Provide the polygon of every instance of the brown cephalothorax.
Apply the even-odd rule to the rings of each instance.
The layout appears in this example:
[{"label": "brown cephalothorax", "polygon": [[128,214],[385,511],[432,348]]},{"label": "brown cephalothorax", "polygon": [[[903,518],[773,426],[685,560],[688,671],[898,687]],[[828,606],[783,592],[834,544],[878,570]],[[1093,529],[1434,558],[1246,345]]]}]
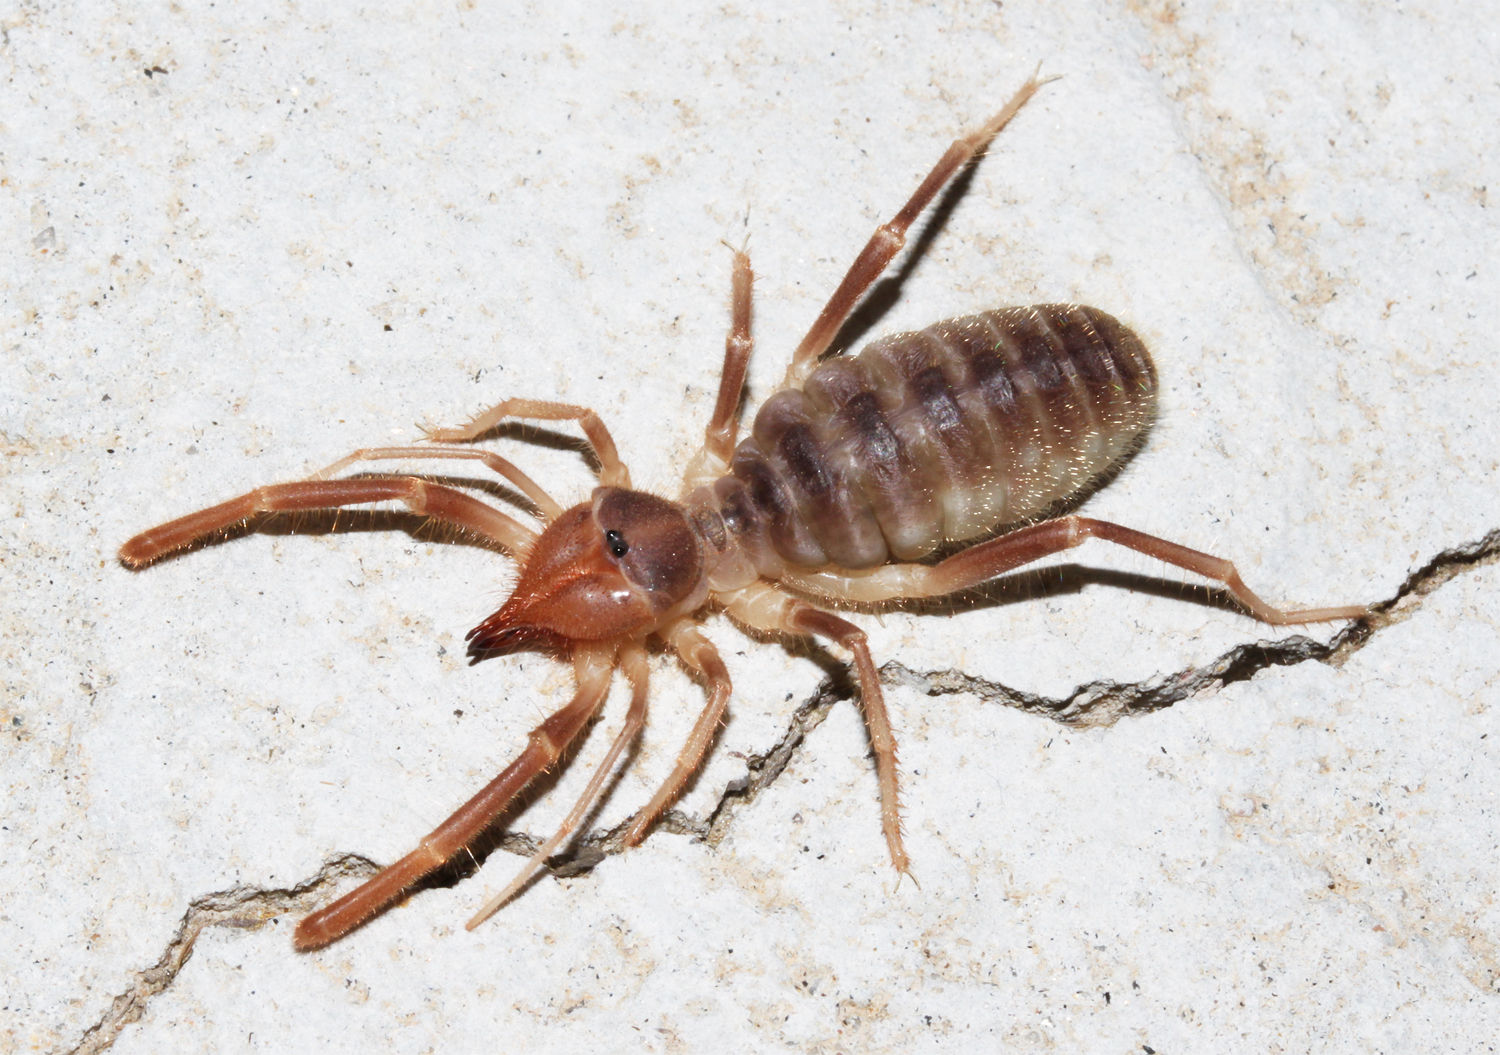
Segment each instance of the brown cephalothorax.
[{"label": "brown cephalothorax", "polygon": [[[1035,520],[1093,488],[1139,445],[1155,414],[1157,374],[1141,341],[1114,317],[1092,307],[1053,304],[999,309],[876,340],[856,356],[822,358],[856,303],[900,250],[912,221],[1045,83],[1034,75],[985,126],[954,142],[895,217],[878,227],[793,355],[784,386],[763,403],[746,438],[737,444],[738,410],[751,348],[751,267],[743,250],[733,257],[732,313],[715,410],[677,501],[634,489],[611,436],[594,411],[532,398],[504,400],[462,427],[431,431],[426,444],[358,450],[309,479],[264,487],[142,533],[120,548],[121,561],[134,569],[260,514],[334,508],[390,500],[513,554],[522,565],[512,596],[467,635],[472,657],[541,649],[572,661],[577,687],[574,697],[533,730],[523,751],[504,771],[403,858],[297,926],[296,947],[316,949],[351,931],[471,844],[538,774],[557,761],[602,705],[616,669],[632,687],[626,721],[560,828],[468,925],[474,927],[516,894],[589,812],[617,761],[645,724],[648,638],[663,643],[707,685],[708,698],[669,777],[633,821],[622,842],[636,844],[698,768],[728,704],[731,682],[717,651],[697,627],[704,608],[715,604],[749,629],[830,639],[853,658],[879,779],[883,835],[896,870],[908,872],[897,799],[896,749],[875,664],[861,630],[823,605],[873,604],[954,593],[1091,538],[1107,540],[1216,581],[1257,620],[1277,624],[1360,618],[1363,606],[1279,610],[1250,592],[1229,562],[1116,524],[1072,515]],[[600,483],[589,500],[566,510],[512,462],[468,445],[511,419],[577,421],[598,458]],[[525,494],[542,523],[541,531],[447,484],[405,474],[336,475],[357,462],[420,459],[477,460]],[[936,562],[921,562],[942,548],[982,539]]]}]

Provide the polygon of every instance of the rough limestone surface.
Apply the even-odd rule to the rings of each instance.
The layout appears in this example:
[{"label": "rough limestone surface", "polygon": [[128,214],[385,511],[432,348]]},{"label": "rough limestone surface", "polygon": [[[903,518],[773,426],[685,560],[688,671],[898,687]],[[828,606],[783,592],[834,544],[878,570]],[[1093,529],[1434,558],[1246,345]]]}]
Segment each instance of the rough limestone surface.
[{"label": "rough limestone surface", "polygon": [[[221,5],[23,4],[0,16],[0,470],[8,516],[1,540],[0,1050],[56,1052],[419,1051],[1475,1051],[1500,1035],[1500,434],[1500,257],[1493,161],[1500,153],[1499,38],[1462,5],[1077,3],[430,4],[369,8],[247,0]],[[702,774],[648,841],[623,855],[593,839],[480,930],[461,925],[565,812],[624,716],[620,692],[568,767],[502,826],[517,838],[320,953],[293,952],[294,922],[402,853],[503,766],[571,688],[567,669],[540,655],[466,664],[462,635],[504,597],[513,563],[383,513],[280,522],[133,574],[113,554],[132,533],[257,485],[302,476],[357,447],[405,443],[512,394],[570,400],[603,413],[641,485],[671,493],[710,413],[728,314],[729,246],[749,245],[757,273],[750,406],[775,389],[790,351],[873,227],[896,209],[953,136],[1000,105],[1038,63],[1058,75],[1003,135],[843,336],[849,344],[1001,304],[1077,300],[1118,314],[1149,342],[1163,378],[1162,414],[1145,447],[1084,510],[1234,559],[1252,587],[1278,603],[1374,604],[1368,625],[1267,629],[1183,574],[1096,542],[949,608],[864,616],[900,741],[906,830],[917,882],[896,882],[883,846],[867,737],[839,653],[761,642],[710,616],[737,693]],[[641,805],[669,770],[703,693],[663,655],[655,662],[648,732],[590,823],[607,835]],[[592,477],[566,427],[493,441],[568,503],[587,495]]]}]

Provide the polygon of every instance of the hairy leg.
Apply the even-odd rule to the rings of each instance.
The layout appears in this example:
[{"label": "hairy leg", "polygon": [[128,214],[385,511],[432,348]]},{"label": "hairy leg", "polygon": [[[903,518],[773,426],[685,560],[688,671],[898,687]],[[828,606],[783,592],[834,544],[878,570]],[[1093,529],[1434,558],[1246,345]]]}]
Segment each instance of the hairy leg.
[{"label": "hairy leg", "polygon": [[898,873],[909,874],[910,868],[901,833],[896,744],[877,671],[863,631],[851,622],[765,584],[759,582],[740,591],[725,603],[731,617],[750,627],[773,632],[815,636],[834,641],[851,653],[858,677],[861,703],[875,761],[880,792],[882,828],[891,859]]},{"label": "hairy leg", "polygon": [[1066,516],[1031,525],[961,551],[934,565],[906,564],[887,565],[859,575],[832,572],[790,573],[782,581],[795,588],[840,601],[862,603],[945,595],[973,586],[1036,560],[1072,548],[1091,538],[1108,541],[1218,582],[1250,615],[1267,624],[1280,625],[1361,618],[1369,611],[1362,605],[1278,610],[1247,588],[1232,562],[1111,522],[1076,516]]},{"label": "hairy leg", "polygon": [[879,226],[861,251],[795,351],[785,381],[787,387],[799,386],[831,343],[861,297],[875,282],[904,245],[908,229],[951,179],[981,151],[1050,78],[1041,78],[1035,73],[992,118],[973,132],[954,141],[907,202],[892,219]]},{"label": "hairy leg", "polygon": [[401,501],[414,512],[461,529],[513,553],[525,553],[537,536],[534,530],[511,517],[455,489],[410,475],[330,480],[308,480],[265,486],[214,506],[187,515],[136,535],[121,546],[118,557],[130,568],[140,568],[172,552],[257,515],[268,513],[324,510],[387,500]]},{"label": "hairy leg", "polygon": [[699,767],[723,717],[732,689],[728,673],[715,647],[689,622],[681,621],[661,632],[687,667],[708,682],[708,698],[670,774],[646,806],[639,812],[622,841],[626,847],[637,844],[664,809],[674,800]]},{"label": "hairy leg", "polygon": [[546,860],[576,828],[584,816],[597,800],[608,776],[623,750],[637,738],[644,725],[647,707],[648,667],[644,650],[637,645],[630,645],[620,655],[619,666],[632,686],[632,698],[625,722],[582,793],[555,833],[535,851],[505,888],[487,902],[466,924],[466,928],[472,930],[489,918],[521,890]]},{"label": "hairy leg", "polygon": [[563,752],[594,715],[606,697],[615,657],[611,649],[579,650],[574,659],[577,690],[571,701],[548,717],[529,734],[527,747],[502,773],[427,836],[417,848],[332,904],[304,918],[295,929],[294,944],[300,951],[321,947],[342,937],[400,898],[411,886],[445,864],[477,838],[535,777],[557,762]]},{"label": "hairy leg", "polygon": [[512,398],[500,402],[476,416],[463,426],[427,430],[427,440],[442,443],[470,443],[509,419],[556,421],[576,420],[600,463],[600,482],[608,486],[630,487],[629,471],[620,458],[612,436],[597,414],[591,409],[575,405],[543,400]]},{"label": "hairy leg", "polygon": [[684,477],[684,493],[715,479],[726,471],[737,439],[739,413],[748,365],[753,348],[751,325],[753,275],[748,254],[743,250],[736,250],[733,259],[731,305],[731,325],[727,335],[717,397],[712,417],[706,428],[703,446],[690,462]]},{"label": "hairy leg", "polygon": [[391,460],[444,459],[477,460],[521,491],[537,508],[547,523],[562,512],[560,505],[530,477],[507,459],[488,451],[441,446],[413,446],[362,448],[353,452],[312,475],[311,479],[330,479],[351,465],[361,461]]}]

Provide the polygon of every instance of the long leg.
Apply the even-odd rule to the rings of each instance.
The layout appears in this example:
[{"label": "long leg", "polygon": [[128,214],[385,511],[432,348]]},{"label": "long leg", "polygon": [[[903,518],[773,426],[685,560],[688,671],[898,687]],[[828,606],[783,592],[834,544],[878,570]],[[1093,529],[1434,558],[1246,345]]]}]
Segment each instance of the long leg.
[{"label": "long leg", "polygon": [[1363,605],[1281,610],[1269,604],[1247,588],[1232,562],[1111,522],[1076,516],[1065,516],[1028,526],[954,554],[936,565],[904,564],[884,566],[862,576],[822,572],[789,574],[781,579],[787,586],[839,600],[860,603],[945,595],[970,587],[1049,555],[1070,549],[1091,538],[1106,540],[1218,582],[1254,617],[1272,626],[1360,618],[1369,612]]},{"label": "long leg", "polygon": [[510,461],[492,452],[465,448],[414,445],[397,447],[363,448],[355,451],[312,475],[310,479],[328,479],[358,461],[430,459],[460,459],[480,461],[488,468],[517,487],[537,508],[547,523],[562,512],[560,505],[526,474]]},{"label": "long leg", "polygon": [[671,773],[650,801],[637,815],[624,837],[623,844],[627,847],[635,845],[662,811],[673,801],[697,769],[722,720],[732,689],[727,670],[712,643],[690,624],[682,621],[662,633],[686,665],[706,679],[709,685],[708,700],[682,749]]},{"label": "long leg", "polygon": [[524,419],[554,421],[576,420],[600,462],[600,482],[608,486],[630,487],[629,472],[621,460],[610,433],[597,414],[591,409],[575,405],[534,399],[512,398],[500,402],[478,415],[462,426],[427,430],[427,438],[432,441],[446,443],[470,442],[494,428],[506,419]]},{"label": "long leg", "polygon": [[742,249],[734,252],[731,283],[731,326],[727,335],[719,389],[712,418],[705,430],[705,449],[722,462],[727,462],[736,442],[739,405],[742,397],[748,364],[753,348],[751,325],[753,274],[748,254]]},{"label": "long leg", "polygon": [[787,386],[799,385],[827,349],[859,299],[877,279],[904,245],[907,230],[944,187],[1016,114],[1042,86],[1055,78],[1040,78],[1035,73],[988,122],[968,135],[955,140],[898,213],[888,222],[879,226],[857,257],[796,350],[785,382]]},{"label": "long leg", "polygon": [[570,702],[543,721],[529,735],[527,747],[501,774],[420,842],[417,848],[348,894],[300,921],[294,934],[294,944],[300,951],[318,948],[340,938],[401,897],[414,884],[442,866],[478,837],[535,777],[555,763],[605,700],[615,657],[608,649],[582,650],[575,654],[576,693]]},{"label": "long leg", "polygon": [[485,921],[522,889],[546,860],[575,829],[602,791],[605,781],[624,748],[636,739],[644,725],[647,705],[648,667],[644,650],[633,644],[620,655],[619,665],[632,687],[632,698],[625,722],[582,793],[555,833],[535,851],[505,888],[487,902],[465,925],[471,931]]},{"label": "long leg", "polygon": [[160,525],[128,540],[118,552],[122,563],[137,569],[175,550],[261,513],[323,510],[385,500],[401,501],[413,511],[464,530],[514,553],[525,553],[537,536],[533,530],[513,518],[453,488],[409,476],[327,480],[306,480],[262,487],[225,502]]},{"label": "long leg", "polygon": [[725,472],[737,438],[740,405],[753,344],[751,322],[753,273],[748,254],[743,250],[736,250],[733,257],[731,291],[731,325],[727,335],[717,397],[712,417],[705,430],[704,443],[684,474],[684,493],[701,484],[710,482]]},{"label": "long leg", "polygon": [[852,655],[859,681],[860,698],[875,761],[881,802],[882,829],[894,868],[902,875],[911,872],[901,833],[896,744],[877,671],[863,631],[855,624],[764,584],[753,584],[729,600],[725,608],[733,618],[754,628],[782,633],[817,636],[837,642]]}]

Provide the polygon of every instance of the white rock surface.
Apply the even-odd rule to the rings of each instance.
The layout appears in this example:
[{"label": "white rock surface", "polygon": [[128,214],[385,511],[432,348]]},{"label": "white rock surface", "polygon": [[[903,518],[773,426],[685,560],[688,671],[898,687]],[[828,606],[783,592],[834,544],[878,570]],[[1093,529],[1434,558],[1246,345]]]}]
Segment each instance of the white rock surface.
[{"label": "white rock surface", "polygon": [[[1359,5],[992,4],[468,5],[367,10],[249,1],[232,5],[23,7],[4,17],[0,158],[0,440],[11,521],[2,538],[5,811],[0,828],[0,1049],[51,1051],[933,1051],[1468,1051],[1500,1034],[1500,641],[1497,239],[1490,160],[1500,155],[1497,37],[1451,4]],[[1434,569],[1330,663],[1255,643],[1289,639],[1214,603],[1179,574],[1098,544],[955,615],[866,617],[902,743],[907,828],[921,886],[895,883],[884,854],[866,738],[854,705],[836,702],[761,793],[726,810],[710,843],[668,831],[574,879],[547,879],[474,934],[460,925],[518,863],[503,850],[458,886],[426,890],[325,952],[294,954],[290,927],[352,878],[291,895],[343,854],[390,862],[503,765],[570,683],[540,656],[465,665],[461,635],[502,596],[512,567],[494,554],[394,532],[258,533],[131,575],[113,556],[130,533],[260,483],[299,476],[358,446],[402,442],[513,393],[566,398],[604,411],[640,483],[669,491],[710,410],[727,313],[729,251],[748,237],[758,275],[752,400],[771,392],[797,339],[858,248],[956,133],[1001,103],[1039,60],[1060,75],[1001,138],[863,339],[1004,303],[1078,299],[1120,314],[1152,344],[1164,383],[1164,413],[1145,450],[1086,509],[1230,557],[1268,598],[1308,603],[1391,602],[1414,570]],[[678,812],[698,825],[813,705],[836,664],[752,641],[712,619],[737,685],[733,717]],[[647,738],[596,819],[607,828],[637,809],[669,767],[702,693],[662,663]],[[1196,691],[1155,712],[1099,708],[1071,727],[1004,702],[1091,698],[1110,685]],[[621,720],[618,699],[560,782],[511,826],[548,833]],[[573,451],[511,442],[506,449],[568,500],[590,485]]]}]

